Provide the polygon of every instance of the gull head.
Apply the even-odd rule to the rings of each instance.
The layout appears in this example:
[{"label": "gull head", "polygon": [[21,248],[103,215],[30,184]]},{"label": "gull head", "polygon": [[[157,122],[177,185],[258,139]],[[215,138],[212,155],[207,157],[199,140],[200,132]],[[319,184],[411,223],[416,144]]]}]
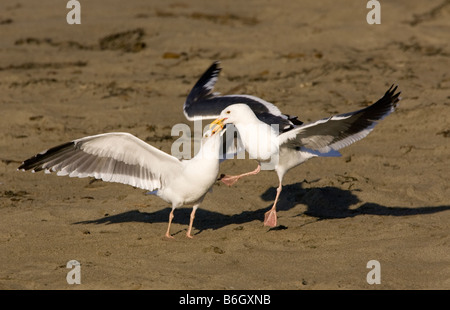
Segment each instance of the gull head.
[{"label": "gull head", "polygon": [[227,124],[237,124],[241,123],[245,124],[257,119],[253,111],[248,105],[244,104],[233,104],[224,109],[220,114],[219,117],[210,124],[211,129],[213,125],[217,125],[212,130],[218,130],[223,128]]}]

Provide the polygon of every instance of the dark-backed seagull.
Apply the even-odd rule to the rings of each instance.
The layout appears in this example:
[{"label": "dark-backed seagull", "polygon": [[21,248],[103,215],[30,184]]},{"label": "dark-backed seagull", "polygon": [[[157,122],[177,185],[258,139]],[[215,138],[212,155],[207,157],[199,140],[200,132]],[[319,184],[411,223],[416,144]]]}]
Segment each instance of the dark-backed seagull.
[{"label": "dark-backed seagull", "polygon": [[83,178],[92,177],[108,182],[122,183],[150,191],[172,205],[167,231],[165,236],[171,239],[170,230],[174,209],[186,205],[193,205],[186,237],[192,238],[191,232],[196,210],[202,202],[205,196],[217,179],[219,168],[219,151],[222,144],[220,136],[224,133],[216,134],[222,128],[216,128],[206,132],[202,138],[199,152],[191,160],[180,160],[150,145],[131,134],[118,132],[107,133],[81,138],[46,150],[24,161],[18,170],[31,170],[35,172],[43,170],[47,173],[57,171],[57,175]]},{"label": "dark-backed seagull", "polygon": [[[221,70],[219,61],[215,61],[202,75],[196,83],[188,95],[183,106],[183,111],[187,119],[193,121],[207,119],[216,119],[225,108],[234,104],[246,104],[252,109],[258,119],[264,123],[270,125],[280,134],[290,130],[304,123],[297,119],[297,116],[291,116],[283,113],[273,104],[255,96],[238,94],[228,95],[221,96],[219,93],[213,91],[215,85],[218,79],[218,76]],[[239,152],[239,144],[237,148],[229,145],[233,137],[229,137],[234,133],[230,129],[226,135],[224,151],[226,155]],[[221,175],[221,181],[229,186],[233,185],[237,180],[237,176]],[[261,166],[258,164],[257,168],[253,171],[240,175],[240,177],[256,174],[260,172]]]},{"label": "dark-backed seagull", "polygon": [[281,132],[283,132],[293,128],[294,126],[303,124],[295,117],[284,114],[273,104],[255,96],[245,95],[226,95],[222,96],[218,93],[212,91],[218,79],[218,76],[221,70],[219,66],[220,61],[216,61],[203,73],[188,95],[183,106],[183,111],[187,119],[192,121],[206,119],[216,119],[222,111],[227,107],[233,104],[240,103],[248,105],[254,112],[259,120],[267,124],[277,124]]},{"label": "dark-backed seagull", "polygon": [[[219,72],[216,62],[207,70],[194,87],[184,106],[185,116],[194,119],[196,114],[203,118],[211,118],[215,113],[218,117],[212,124],[223,126],[227,124],[233,124],[238,131],[242,142],[250,157],[258,161],[258,166],[254,171],[236,176],[225,176],[222,180],[225,184],[232,185],[240,178],[244,176],[259,173],[262,163],[270,161],[279,178],[279,184],[272,208],[265,214],[264,225],[272,227],[277,226],[276,206],[282,187],[282,180],[287,171],[311,158],[319,156],[340,156],[338,150],[351,144],[367,136],[378,122],[395,110],[401,92],[396,93],[397,87],[391,86],[384,96],[375,103],[361,110],[329,117],[307,124],[303,124],[296,119],[281,113],[274,105],[256,97],[243,95],[221,96],[211,93]],[[219,108],[223,108],[220,114],[216,114]]]}]

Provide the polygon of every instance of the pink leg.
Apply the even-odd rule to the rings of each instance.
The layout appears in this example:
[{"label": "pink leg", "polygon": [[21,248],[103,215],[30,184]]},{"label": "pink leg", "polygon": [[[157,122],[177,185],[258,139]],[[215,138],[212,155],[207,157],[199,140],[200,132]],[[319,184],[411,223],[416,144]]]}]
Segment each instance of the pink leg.
[{"label": "pink leg", "polygon": [[192,234],[191,236],[192,225],[193,227],[193,222],[195,217],[195,213],[197,209],[198,205],[195,205],[194,204],[193,209],[190,216],[190,221],[188,230],[186,234],[187,237],[189,238],[193,238]]},{"label": "pink leg", "polygon": [[271,209],[265,213],[264,226],[275,227],[277,224],[276,205],[280,194],[282,190],[282,186],[281,181],[278,188],[277,187],[277,192],[275,200],[273,205]]},{"label": "pink leg", "polygon": [[172,220],[174,216],[173,214],[174,210],[173,208],[169,215],[169,221],[167,231],[165,235],[165,237],[172,239],[174,238],[174,237],[170,235],[170,228]]},{"label": "pink leg", "polygon": [[231,176],[225,175],[219,179],[223,182],[223,183],[229,186],[231,186],[235,183],[242,177],[250,175],[255,175],[259,173],[261,169],[261,167],[259,163],[258,164],[257,168],[253,171],[239,175],[235,176]]}]

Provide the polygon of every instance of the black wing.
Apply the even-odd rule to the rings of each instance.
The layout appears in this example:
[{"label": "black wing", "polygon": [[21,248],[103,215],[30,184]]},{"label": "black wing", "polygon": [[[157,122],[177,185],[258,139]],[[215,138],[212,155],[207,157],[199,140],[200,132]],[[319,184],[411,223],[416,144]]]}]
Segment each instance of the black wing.
[{"label": "black wing", "polygon": [[323,153],[329,152],[333,150],[338,150],[351,144],[367,136],[378,122],[394,111],[399,99],[400,92],[396,92],[397,86],[392,85],[382,98],[375,103],[363,109],[322,119],[310,124],[303,125],[283,134],[279,137],[281,145],[294,148],[303,147]]},{"label": "black wing", "polygon": [[216,61],[211,65],[199,79],[190,92],[184,104],[183,109],[185,115],[188,120],[207,119],[214,119],[219,116],[222,110],[233,104],[247,104],[253,111],[259,120],[271,125],[276,123],[279,127],[281,132],[292,129],[297,125],[304,124],[295,117],[283,114],[275,105],[260,98],[248,95],[229,95],[221,96],[217,93],[212,92],[221,70],[219,67],[220,62]]}]

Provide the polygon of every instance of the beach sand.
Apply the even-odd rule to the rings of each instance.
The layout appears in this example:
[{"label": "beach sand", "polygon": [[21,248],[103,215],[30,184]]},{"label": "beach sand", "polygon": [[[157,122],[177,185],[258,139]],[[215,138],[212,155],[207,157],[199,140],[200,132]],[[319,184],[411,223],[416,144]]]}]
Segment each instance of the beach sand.
[{"label": "beach sand", "polygon": [[[259,289],[279,290],[292,289],[450,289],[450,191],[449,187],[450,85],[450,2],[442,0],[381,2],[381,24],[368,25],[366,1],[348,1],[344,6],[334,1],[148,1],[81,2],[81,24],[68,25],[66,2],[47,0],[30,2],[14,0],[0,3],[0,289],[191,289],[236,290]],[[275,171],[267,171],[242,179],[230,188],[217,181],[196,214],[192,240],[185,237],[191,207],[177,208],[172,229],[174,240],[164,238],[170,206],[158,197],[145,195],[146,191],[121,184],[17,171],[22,161],[41,151],[76,138],[113,131],[129,132],[170,154],[172,144],[178,137],[170,132],[175,124],[193,125],[182,113],[184,100],[198,78],[217,59],[223,69],[214,90],[224,94],[250,94],[276,104],[285,114],[296,115],[306,123],[339,113],[358,110],[378,100],[393,83],[403,92],[397,110],[378,124],[369,136],[341,150],[342,157],[313,159],[291,170],[286,176],[278,207],[278,226],[274,230],[263,226],[264,213],[272,206],[278,181]],[[249,158],[222,162],[219,173],[236,174],[253,170],[257,163]],[[69,285],[66,279],[70,259],[80,262],[81,285]],[[368,284],[369,260],[379,261],[381,284]]]}]

